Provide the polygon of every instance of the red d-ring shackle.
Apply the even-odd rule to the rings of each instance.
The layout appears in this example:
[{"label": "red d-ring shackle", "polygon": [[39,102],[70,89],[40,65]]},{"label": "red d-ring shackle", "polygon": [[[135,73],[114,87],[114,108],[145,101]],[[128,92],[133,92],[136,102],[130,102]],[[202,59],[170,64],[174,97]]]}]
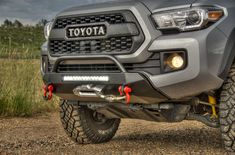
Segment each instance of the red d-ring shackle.
[{"label": "red d-ring shackle", "polygon": [[50,85],[45,85],[43,89],[44,89],[44,94],[43,95],[45,96],[43,96],[46,101],[47,99],[47,101],[52,99],[53,95],[54,87],[51,83]]},{"label": "red d-ring shackle", "polygon": [[130,104],[131,97],[130,94],[132,91],[132,89],[128,86],[126,86],[122,85],[124,86],[119,86],[118,90],[119,90],[120,95],[123,96],[125,95],[126,97],[126,103],[129,104]]}]

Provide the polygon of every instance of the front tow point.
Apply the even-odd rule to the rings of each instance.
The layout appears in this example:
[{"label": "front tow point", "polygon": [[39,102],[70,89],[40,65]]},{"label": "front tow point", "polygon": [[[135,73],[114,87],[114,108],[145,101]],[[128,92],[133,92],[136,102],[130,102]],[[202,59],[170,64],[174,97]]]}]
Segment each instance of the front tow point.
[{"label": "front tow point", "polygon": [[123,96],[125,95],[126,97],[126,104],[130,104],[131,97],[130,94],[132,91],[132,89],[128,86],[119,86],[118,90],[119,90],[120,95]]},{"label": "front tow point", "polygon": [[43,88],[44,91],[43,98],[47,101],[51,100],[53,96],[54,87],[51,83],[50,85],[45,85]]}]

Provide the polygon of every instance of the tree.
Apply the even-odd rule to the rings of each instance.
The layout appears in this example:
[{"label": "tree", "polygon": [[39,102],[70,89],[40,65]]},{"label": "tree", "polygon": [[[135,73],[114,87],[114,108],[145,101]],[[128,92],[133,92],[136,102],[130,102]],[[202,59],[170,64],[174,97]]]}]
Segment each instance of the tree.
[{"label": "tree", "polygon": [[41,19],[36,25],[36,27],[43,27],[49,22],[45,19]]},{"label": "tree", "polygon": [[4,27],[12,27],[13,25],[13,24],[10,20],[6,19],[3,24]]},{"label": "tree", "polygon": [[23,25],[20,21],[16,20],[15,20],[13,24],[14,26],[14,27],[18,28],[23,27]]}]

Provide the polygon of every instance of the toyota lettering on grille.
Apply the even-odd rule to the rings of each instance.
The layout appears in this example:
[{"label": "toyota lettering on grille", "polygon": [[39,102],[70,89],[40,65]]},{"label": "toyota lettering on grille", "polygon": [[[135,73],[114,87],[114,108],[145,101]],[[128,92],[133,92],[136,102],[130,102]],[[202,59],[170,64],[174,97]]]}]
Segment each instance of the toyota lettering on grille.
[{"label": "toyota lettering on grille", "polygon": [[65,35],[69,38],[74,38],[87,37],[104,36],[106,35],[106,26],[104,25],[96,25],[92,26],[82,26],[72,27],[68,27],[66,32],[67,34]]}]

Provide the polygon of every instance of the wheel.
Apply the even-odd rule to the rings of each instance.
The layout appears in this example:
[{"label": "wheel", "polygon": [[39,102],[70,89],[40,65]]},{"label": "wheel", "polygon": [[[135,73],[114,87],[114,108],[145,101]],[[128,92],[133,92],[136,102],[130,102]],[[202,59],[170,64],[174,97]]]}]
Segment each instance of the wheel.
[{"label": "wheel", "polygon": [[106,142],[112,139],[116,132],[118,128],[120,123],[120,119],[109,119],[105,118],[105,116],[90,109],[86,106],[80,106],[79,103],[70,103],[69,101],[63,100],[60,105],[61,122],[66,132],[71,139],[80,144],[99,143]]},{"label": "wheel", "polygon": [[229,75],[222,88],[222,90],[220,98],[220,122],[222,137],[226,150],[230,151],[235,152],[235,63],[231,68],[229,74]]}]

